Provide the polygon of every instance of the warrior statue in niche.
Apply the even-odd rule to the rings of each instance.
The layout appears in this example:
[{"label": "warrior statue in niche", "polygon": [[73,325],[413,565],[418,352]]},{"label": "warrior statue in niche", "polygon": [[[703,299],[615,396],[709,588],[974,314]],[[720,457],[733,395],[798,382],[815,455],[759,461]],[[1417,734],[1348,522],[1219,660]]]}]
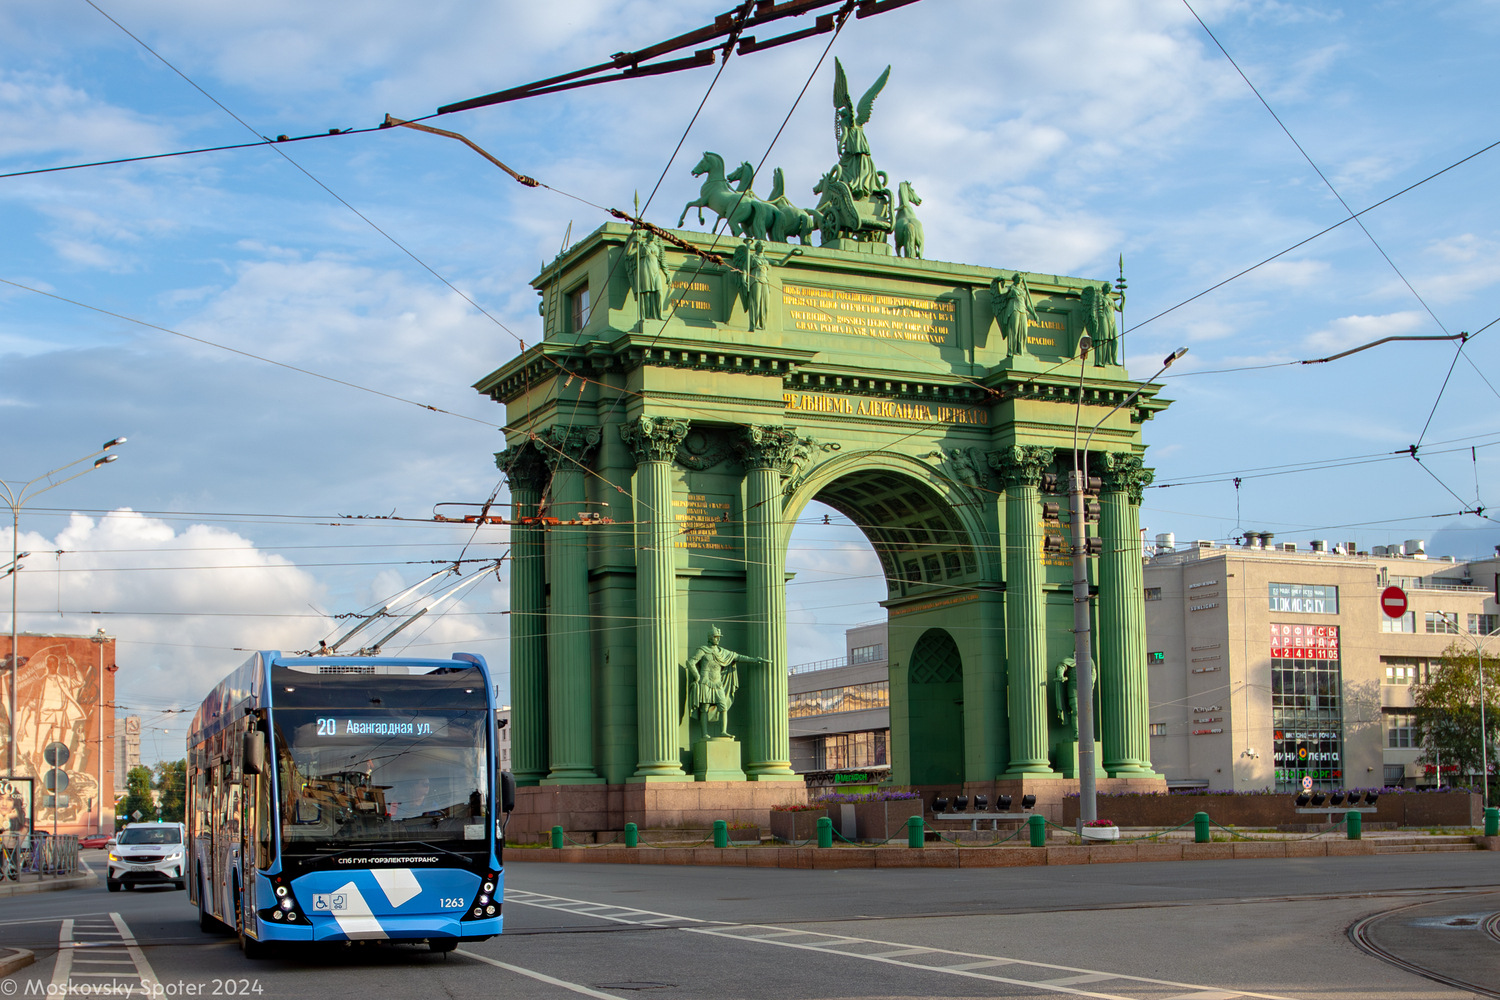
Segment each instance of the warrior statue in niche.
[{"label": "warrior statue in niche", "polygon": [[725,649],[721,645],[722,632],[713,625],[704,645],[700,646],[688,660],[686,667],[689,684],[689,709],[702,719],[704,740],[711,738],[708,730],[710,719],[716,715],[720,723],[720,738],[728,738],[727,719],[739,682],[736,666],[739,662],[769,665],[771,661]]}]

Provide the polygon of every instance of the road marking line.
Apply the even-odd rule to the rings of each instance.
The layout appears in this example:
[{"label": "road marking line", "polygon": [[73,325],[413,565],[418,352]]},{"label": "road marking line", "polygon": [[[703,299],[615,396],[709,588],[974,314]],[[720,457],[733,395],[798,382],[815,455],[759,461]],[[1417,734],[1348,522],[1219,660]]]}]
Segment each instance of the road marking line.
[{"label": "road marking line", "polygon": [[118,913],[112,912],[108,915],[117,928],[128,953],[133,961],[139,974],[143,990],[149,995],[155,994],[159,987],[159,981],[141,949],[137,945],[136,940],[132,932]]},{"label": "road marking line", "polygon": [[1015,960],[1009,959],[992,959],[990,960],[966,963],[958,965],[935,967],[946,971],[964,971],[1010,964],[1015,964]]},{"label": "road marking line", "polygon": [[63,918],[59,933],[59,948],[51,984],[54,989],[61,987],[65,989],[70,975],[73,955],[72,949],[64,946],[72,941],[73,920],[69,918]]},{"label": "road marking line", "polygon": [[[884,941],[812,931],[800,931],[774,925],[737,924],[621,907],[617,910],[639,918],[609,916],[555,905],[562,902],[578,903],[587,901],[522,891],[507,892],[507,901],[620,923],[653,926],[670,919],[698,925],[675,928],[686,932],[866,960],[913,969],[1045,990],[1049,992],[1107,1000],[1132,1000],[1117,994],[1093,992],[1078,987],[1090,983],[1111,980],[1127,985],[1166,987],[1187,991],[1179,996],[1196,1000],[1238,1000],[1243,997],[1258,1000],[1292,1000],[1284,996],[1245,991],[1222,990],[1195,984],[1149,978],[1018,959],[915,946],[907,942]],[[1067,974],[1047,981],[1006,977],[977,971],[1001,965],[1013,965],[1024,969]],[[952,965],[933,965],[887,957],[892,954],[944,956],[973,960]],[[851,946],[881,946],[894,951],[871,953],[851,950]],[[814,939],[810,941],[785,940],[798,937]]]},{"label": "road marking line", "polygon": [[517,966],[462,949],[456,949],[456,953],[529,978],[601,1000],[624,1000],[617,995],[604,992],[579,984],[555,978],[542,973]]}]

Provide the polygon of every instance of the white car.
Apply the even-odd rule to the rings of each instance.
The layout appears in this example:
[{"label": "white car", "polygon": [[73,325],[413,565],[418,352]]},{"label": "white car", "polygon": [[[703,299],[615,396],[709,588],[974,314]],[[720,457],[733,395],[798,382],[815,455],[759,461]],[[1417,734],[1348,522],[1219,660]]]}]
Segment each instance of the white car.
[{"label": "white car", "polygon": [[109,849],[106,885],[110,893],[139,884],[170,882],[178,889],[186,889],[185,866],[185,826],[180,823],[151,822],[133,824],[118,833]]}]

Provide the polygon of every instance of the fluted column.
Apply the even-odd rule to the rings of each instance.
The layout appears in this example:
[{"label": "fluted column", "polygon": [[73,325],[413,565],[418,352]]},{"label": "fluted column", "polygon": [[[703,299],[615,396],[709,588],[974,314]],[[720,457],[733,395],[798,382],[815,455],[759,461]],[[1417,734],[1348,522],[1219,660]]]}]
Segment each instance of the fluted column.
[{"label": "fluted column", "polygon": [[673,465],[677,448],[689,430],[688,421],[644,417],[621,427],[621,437],[634,452],[637,462],[635,493],[636,545],[638,766],[632,781],[684,780],[679,747],[680,708],[677,637],[679,632],[676,593],[676,526],[673,507]]},{"label": "fluted column", "polygon": [[749,705],[749,724],[745,748],[745,774],[752,780],[795,780],[799,777],[790,767],[785,606],[785,550],[781,540],[782,478],[789,470],[797,441],[792,430],[771,426],[749,426],[737,446],[746,476],[745,546],[748,652],[771,662],[739,669],[743,689],[740,701]]},{"label": "fluted column", "polygon": [[[595,769],[591,621],[589,612],[587,527],[574,524],[552,524],[547,530],[546,563],[551,600],[547,615],[549,772],[542,784],[587,784],[603,782]],[[551,470],[550,484],[545,497],[548,516],[564,521],[577,520],[583,509],[587,463],[601,436],[597,428],[568,429],[557,425],[537,435],[536,444]]]},{"label": "fluted column", "polygon": [[1152,471],[1143,468],[1141,457],[1126,453],[1111,453],[1102,457],[1099,531],[1104,546],[1099,565],[1099,657],[1098,672],[1105,771],[1112,777],[1153,776],[1149,750],[1149,710],[1144,611],[1142,556],[1139,527],[1139,507],[1144,487],[1152,481]]},{"label": "fluted column", "polygon": [[1005,777],[1054,776],[1048,756],[1046,615],[1042,586],[1044,580],[1043,541],[1039,495],[1041,476],[1053,463],[1055,453],[1050,448],[1017,446],[990,455],[990,464],[1001,473],[1005,486],[1007,572],[1005,598],[1010,758]]},{"label": "fluted column", "polygon": [[507,479],[512,501],[510,611],[511,722],[512,768],[518,785],[536,785],[547,773],[547,658],[544,581],[544,533],[538,526],[519,523],[537,515],[547,472],[544,460],[528,439],[496,455],[496,461]]}]

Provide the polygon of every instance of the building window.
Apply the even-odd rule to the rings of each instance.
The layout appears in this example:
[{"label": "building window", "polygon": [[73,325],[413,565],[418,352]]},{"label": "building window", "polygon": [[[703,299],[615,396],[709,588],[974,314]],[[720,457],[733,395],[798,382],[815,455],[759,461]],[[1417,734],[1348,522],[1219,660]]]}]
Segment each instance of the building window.
[{"label": "building window", "polygon": [[884,644],[874,644],[857,647],[853,647],[850,651],[848,661],[850,665],[855,665],[880,661],[884,659]]},{"label": "building window", "polygon": [[1151,723],[1149,726],[1149,736],[1163,736],[1167,734],[1167,725],[1164,723]]},{"label": "building window", "polygon": [[842,734],[833,734],[823,739],[814,759],[814,770],[841,770],[867,768],[888,765],[888,730],[877,730]]},{"label": "building window", "polygon": [[1430,678],[1439,664],[1426,658],[1394,656],[1383,656],[1379,659],[1385,670],[1385,683],[1396,684],[1419,684]]},{"label": "building window", "polygon": [[1384,785],[1388,787],[1399,787],[1403,784],[1405,776],[1405,767],[1401,764],[1385,764],[1383,767]]},{"label": "building window", "polygon": [[1431,634],[1458,634],[1457,617],[1456,613],[1430,611],[1425,613],[1425,632]]},{"label": "building window", "polygon": [[1500,615],[1494,614],[1468,614],[1468,632],[1473,635],[1490,635],[1500,632]]},{"label": "building window", "polygon": [[1385,683],[1395,685],[1409,685],[1420,682],[1417,675],[1418,668],[1414,665],[1386,665],[1385,670]]},{"label": "building window", "polygon": [[1411,748],[1419,746],[1416,736],[1415,721],[1415,715],[1411,713],[1386,713],[1385,718],[1387,737],[1387,747],[1392,748]]},{"label": "building window", "polygon": [[889,707],[889,681],[879,681],[789,694],[789,718],[800,718]]},{"label": "building window", "polygon": [[582,330],[588,321],[590,313],[590,305],[589,286],[585,283],[567,294],[570,323],[569,332],[577,332]]},{"label": "building window", "polygon": [[1408,611],[1398,618],[1392,618],[1382,615],[1381,628],[1382,633],[1416,633],[1415,611]]},{"label": "building window", "polygon": [[1339,627],[1272,623],[1270,627],[1274,775],[1278,792],[1298,789],[1304,776],[1320,788],[1342,787],[1342,688]]},{"label": "building window", "polygon": [[1146,587],[1144,590],[1144,601],[1160,601],[1162,598],[1162,587]]},{"label": "building window", "polygon": [[1280,583],[1272,582],[1268,584],[1269,596],[1269,608],[1272,612],[1298,614],[1338,614],[1338,587],[1334,586]]}]

